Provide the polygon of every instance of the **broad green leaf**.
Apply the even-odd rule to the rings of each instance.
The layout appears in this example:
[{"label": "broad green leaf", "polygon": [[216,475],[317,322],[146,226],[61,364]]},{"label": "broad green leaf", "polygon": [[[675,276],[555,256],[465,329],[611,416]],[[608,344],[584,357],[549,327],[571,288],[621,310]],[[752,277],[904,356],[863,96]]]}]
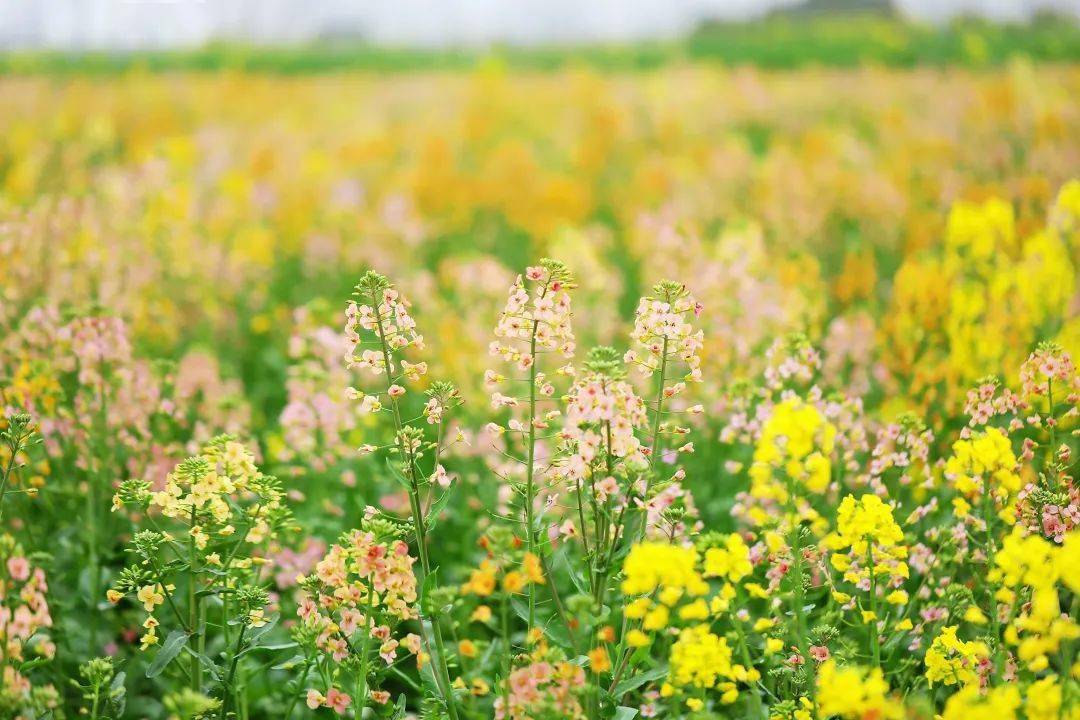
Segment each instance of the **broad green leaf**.
[{"label": "broad green leaf", "polygon": [[222,668],[210,658],[204,654],[195,650],[190,646],[186,646],[184,649],[186,653],[198,659],[200,663],[208,672],[214,681],[221,682],[222,676],[221,672]]},{"label": "broad green leaf", "polygon": [[391,458],[386,458],[386,465],[396,482],[408,491],[411,491],[412,487],[410,482],[404,476],[394,463]]},{"label": "broad green leaf", "polygon": [[442,492],[429,509],[426,520],[429,531],[435,528],[438,523],[439,516],[448,503],[451,496],[454,485],[452,485]]},{"label": "broad green leaf", "polygon": [[146,672],[146,678],[152,678],[157,677],[170,662],[180,653],[188,639],[187,633],[181,630],[174,630],[165,640]]},{"label": "broad green leaf", "polygon": [[290,670],[299,666],[305,662],[306,658],[301,655],[294,655],[294,656],[285,661],[271,667],[271,670]]},{"label": "broad green leaf", "polygon": [[612,693],[615,698],[619,698],[626,693],[636,689],[650,682],[660,679],[668,674],[668,668],[664,666],[638,673],[624,680],[615,686]]}]

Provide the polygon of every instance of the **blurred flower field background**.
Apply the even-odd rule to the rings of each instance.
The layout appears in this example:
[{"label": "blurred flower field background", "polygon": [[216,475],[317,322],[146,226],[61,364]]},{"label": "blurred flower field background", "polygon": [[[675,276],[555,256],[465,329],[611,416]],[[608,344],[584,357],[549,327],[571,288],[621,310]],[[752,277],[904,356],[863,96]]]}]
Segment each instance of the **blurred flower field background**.
[{"label": "blurred flower field background", "polygon": [[1080,718],[1080,492],[1075,479],[1080,386],[1080,72],[1073,26],[1010,36],[994,26],[956,34],[956,44],[902,43],[896,27],[865,35],[842,24],[809,24],[803,57],[745,29],[735,62],[667,49],[615,56],[495,54],[437,67],[377,53],[373,68],[336,61],[261,67],[258,52],[222,49],[211,73],[183,53],[117,67],[46,56],[6,58],[0,84],[0,399],[5,417],[0,458],[0,718],[618,718]]}]

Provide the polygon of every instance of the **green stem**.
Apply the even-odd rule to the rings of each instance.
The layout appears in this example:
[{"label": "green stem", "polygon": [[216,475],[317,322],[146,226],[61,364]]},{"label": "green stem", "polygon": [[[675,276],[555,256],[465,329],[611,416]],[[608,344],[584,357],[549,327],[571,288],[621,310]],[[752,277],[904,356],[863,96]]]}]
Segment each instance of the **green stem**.
[{"label": "green stem", "polygon": [[[996,549],[994,539],[994,527],[995,505],[988,478],[983,481],[983,510],[986,528],[984,553],[986,557],[986,566],[988,576],[995,564]],[[999,675],[1002,668],[1000,647],[1001,639],[1001,632],[997,600],[992,588],[987,588],[995,646],[993,668],[995,678]]]},{"label": "green stem", "polygon": [[873,668],[880,668],[881,663],[880,654],[880,640],[878,636],[877,599],[877,583],[873,555],[873,547],[872,540],[864,538],[867,543],[867,561],[870,583],[870,611],[873,617],[868,625],[872,654]]},{"label": "green stem", "polygon": [[1048,414],[1049,418],[1050,450],[1049,456],[1052,460],[1057,451],[1056,434],[1056,424],[1054,412],[1054,406],[1052,386],[1052,378],[1048,378],[1047,382],[1048,396]]},{"label": "green stem", "polygon": [[[649,459],[649,470],[646,479],[645,499],[647,499],[649,490],[652,482],[658,454],[660,450],[660,430],[663,414],[663,404],[668,358],[669,339],[665,336],[663,341],[657,388],[654,406],[655,413],[652,430],[652,441]],[[648,513],[647,508],[643,507],[640,516],[640,525],[636,534],[636,542],[644,539],[647,531]]]},{"label": "green stem", "polygon": [[[190,512],[190,523],[188,537],[188,606],[189,620],[188,624],[192,632],[201,637],[202,631],[199,626],[200,610],[200,603],[197,596],[196,561],[196,549],[194,537],[190,530],[195,527],[195,509],[193,505]],[[191,689],[196,692],[201,692],[202,669],[199,658],[193,654],[190,658],[190,679]]]},{"label": "green stem", "polygon": [[502,695],[504,712],[504,716],[510,717],[509,692],[509,678],[511,671],[511,656],[512,652],[509,631],[508,613],[509,597],[504,593],[501,605],[501,631],[503,643],[503,672]]},{"label": "green stem", "polygon": [[[529,399],[529,421],[526,475],[525,514],[526,532],[526,543],[528,552],[536,555],[536,543],[534,521],[534,510],[536,489],[534,464],[535,460],[536,430],[535,420],[536,410],[536,376],[537,372],[536,337],[539,321],[534,318],[530,336]],[[530,635],[535,622],[535,583],[529,583],[528,631]]]},{"label": "green stem", "polygon": [[368,662],[372,625],[371,619],[374,603],[374,588],[367,586],[368,600],[364,618],[365,626],[365,635],[362,645],[361,651],[359,676],[357,681],[355,718],[361,718],[366,704],[368,689]]},{"label": "green stem", "polygon": [[7,493],[7,488],[10,476],[18,454],[22,448],[21,442],[17,442],[9,446],[11,453],[5,468],[2,479],[0,479],[0,524],[2,526],[4,501]]},{"label": "green stem", "polygon": [[[402,437],[403,422],[398,401],[388,393],[393,381],[393,372],[390,360],[390,352],[377,297],[373,293],[371,299],[373,304],[378,338],[381,346],[384,368],[386,374],[387,394],[391,405],[395,423],[395,437],[402,461],[409,476],[409,495],[415,535],[422,568],[422,577],[417,578],[422,586],[431,569],[426,539],[425,521],[419,495],[419,480],[415,461],[410,450],[406,447]],[[435,667],[434,675],[451,720],[458,720],[458,713],[450,682],[445,646],[438,617],[430,618],[436,650],[434,661]]]},{"label": "green stem", "polygon": [[235,692],[233,687],[236,673],[240,658],[240,653],[247,625],[241,624],[234,648],[229,670],[225,683],[221,708],[219,718],[223,720],[227,717],[227,712],[230,700]]},{"label": "green stem", "polygon": [[801,542],[801,527],[795,502],[793,482],[789,477],[788,481],[789,487],[788,496],[789,513],[792,524],[791,536],[789,541],[792,549],[793,595],[793,612],[796,622],[795,630],[796,634],[796,644],[799,649],[809,676],[811,686],[815,672],[809,653],[809,640],[806,626],[805,611],[805,584],[804,579],[803,556]]},{"label": "green stem", "polygon": [[287,710],[284,716],[284,720],[290,720],[293,711],[303,691],[303,686],[310,671],[311,661],[310,656],[306,656],[304,668],[299,678],[297,686],[297,692],[293,696],[289,703]]},{"label": "green stem", "polygon": [[97,720],[100,700],[100,685],[95,683],[93,699],[90,718],[93,720]]},{"label": "green stem", "polygon": [[542,552],[539,557],[540,564],[548,585],[551,596],[558,615],[567,629],[570,642],[575,654],[578,652],[578,644],[568,616],[555,583],[556,582],[545,557]]},{"label": "green stem", "polygon": [[[753,668],[753,662],[751,657],[749,651],[744,630],[740,621],[736,620],[734,624],[736,630],[740,651],[745,667],[749,670]],[[756,690],[756,688],[752,688],[751,695],[752,716],[753,720],[761,720],[764,714],[762,702],[760,695]]]}]

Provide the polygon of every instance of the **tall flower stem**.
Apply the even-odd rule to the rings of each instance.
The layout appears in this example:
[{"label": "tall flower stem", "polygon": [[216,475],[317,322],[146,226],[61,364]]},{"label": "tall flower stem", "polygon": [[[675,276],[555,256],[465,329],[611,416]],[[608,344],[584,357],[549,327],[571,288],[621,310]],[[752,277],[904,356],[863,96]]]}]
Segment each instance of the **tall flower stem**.
[{"label": "tall flower stem", "polygon": [[[984,479],[983,496],[983,511],[986,528],[984,554],[986,558],[987,574],[991,571],[995,564],[996,549],[994,538],[994,525],[995,505],[989,483]],[[989,597],[991,620],[995,642],[993,661],[993,670],[995,677],[1001,673],[1001,654],[999,645],[1001,632],[997,598],[991,588],[987,588]]]},{"label": "tall flower stem", "polygon": [[241,624],[234,648],[227,677],[226,678],[219,718],[223,720],[228,717],[228,708],[231,700],[235,694],[234,686],[236,674],[240,658],[240,654],[246,629],[246,624]]},{"label": "tall flower stem", "polygon": [[[658,455],[660,451],[660,435],[663,413],[663,404],[668,362],[668,355],[669,339],[665,337],[662,344],[660,365],[655,399],[653,406],[655,415],[653,422],[648,471],[646,479],[646,497],[652,482]],[[643,508],[635,542],[644,539],[647,529],[648,517],[647,508]]]},{"label": "tall flower stem", "polygon": [[[196,549],[194,536],[190,531],[195,525],[195,509],[193,505],[190,512],[190,522],[188,542],[188,609],[189,617],[188,624],[190,631],[201,636],[201,629],[199,625],[200,613],[200,605],[197,594],[196,571],[195,567]],[[201,680],[202,670],[198,655],[192,654],[190,658],[190,681],[191,689],[196,692],[201,692]],[[227,703],[223,702],[223,707]]]},{"label": "tall flower stem", "polygon": [[30,422],[30,416],[25,413],[21,413],[8,417],[8,426],[3,434],[3,436],[7,443],[10,454],[0,477],[0,523],[2,523],[4,502],[8,492],[7,488],[19,455],[26,447],[27,442],[32,432],[28,427]]},{"label": "tall flower stem", "polygon": [[312,662],[310,657],[306,657],[304,668],[300,675],[297,685],[298,690],[293,695],[290,701],[284,716],[284,720],[290,720],[293,711],[300,697],[300,689],[304,684],[310,672]]},{"label": "tall flower stem", "polygon": [[880,641],[879,637],[877,611],[877,584],[873,551],[872,539],[864,538],[867,543],[867,563],[870,580],[870,610],[872,617],[871,621],[868,625],[872,656],[873,667],[879,668],[881,664]]},{"label": "tall flower stem", "polygon": [[787,507],[791,529],[789,539],[792,555],[792,583],[793,613],[795,620],[796,645],[799,649],[809,676],[810,684],[813,685],[814,668],[809,656],[809,640],[805,612],[805,581],[801,526],[798,509],[796,504],[795,481],[789,475],[787,479],[788,492]]},{"label": "tall flower stem", "polygon": [[[529,396],[527,464],[526,469],[525,515],[527,551],[538,556],[535,529],[534,511],[536,490],[535,485],[536,407],[537,402],[536,393],[536,338],[539,322],[533,318],[530,336]],[[535,622],[535,614],[536,594],[535,583],[529,583],[528,618],[528,630],[530,635]]]},{"label": "tall flower stem", "polygon": [[[648,470],[648,474],[646,478],[646,495],[651,484],[657,457],[660,446],[660,431],[662,422],[664,391],[667,373],[669,340],[665,337],[662,344],[660,365],[655,398],[653,407],[655,415],[653,421]],[[627,647],[620,650],[620,655],[611,686],[613,690],[626,667],[633,648]],[[643,507],[640,515],[639,524],[633,533],[633,542],[639,542],[644,539],[647,531],[648,515],[647,508]],[[624,639],[629,629],[629,620],[624,614],[619,637]]]},{"label": "tall flower stem", "polygon": [[369,584],[368,589],[368,601],[364,620],[366,628],[365,636],[361,647],[359,677],[358,676],[355,701],[356,705],[356,717],[361,718],[367,703],[368,687],[368,667],[372,626],[372,616],[375,594],[374,590]]},{"label": "tall flower stem", "polygon": [[505,716],[510,717],[509,702],[512,651],[509,627],[509,595],[504,593],[501,604],[500,613],[500,628],[503,644],[503,671],[502,696]]},{"label": "tall flower stem", "polygon": [[[371,298],[375,312],[377,334],[381,347],[384,370],[386,375],[387,395],[390,401],[395,424],[395,436],[398,448],[409,482],[408,492],[414,529],[422,569],[421,586],[431,573],[431,564],[427,544],[427,525],[420,498],[420,484],[415,460],[411,449],[407,446],[402,432],[404,427],[399,402],[389,393],[393,382],[393,371],[390,359],[390,352],[382,316],[379,310],[380,304],[376,295],[372,293]],[[435,677],[451,720],[458,720],[458,712],[450,684],[445,645],[438,616],[430,618],[435,647]]]},{"label": "tall flower stem", "polygon": [[[754,664],[750,655],[746,640],[746,635],[741,622],[737,620],[734,624],[737,635],[739,649],[744,665],[748,668],[753,668]],[[751,700],[752,716],[753,720],[762,720],[764,713],[761,697],[758,692],[754,691],[750,693]]]}]

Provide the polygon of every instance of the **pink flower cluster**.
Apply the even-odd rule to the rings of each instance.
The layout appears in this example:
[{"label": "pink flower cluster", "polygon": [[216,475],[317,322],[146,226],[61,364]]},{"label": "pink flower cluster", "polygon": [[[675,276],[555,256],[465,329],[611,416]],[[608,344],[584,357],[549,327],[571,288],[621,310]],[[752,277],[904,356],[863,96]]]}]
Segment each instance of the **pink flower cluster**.
[{"label": "pink flower cluster", "polygon": [[32,657],[27,657],[28,651],[45,658],[52,658],[56,647],[43,631],[52,627],[52,619],[46,597],[48,587],[44,570],[34,568],[11,537],[7,535],[0,537],[0,624],[0,639],[4,640],[0,648],[0,664],[3,668],[3,679],[0,685],[0,695],[25,702],[29,701],[32,688],[31,681],[18,669]]},{"label": "pink flower cluster", "polygon": [[272,565],[276,570],[274,577],[276,586],[280,589],[285,589],[296,586],[296,575],[304,575],[311,571],[315,566],[326,554],[327,548],[323,541],[314,537],[307,537],[299,550],[294,550],[290,548],[283,548],[271,557]]},{"label": "pink flower cluster", "polygon": [[358,425],[359,417],[355,407],[342,393],[341,389],[350,385],[351,373],[339,362],[343,353],[347,354],[353,346],[339,331],[313,322],[310,311],[305,307],[294,312],[296,327],[289,341],[290,364],[286,384],[288,401],[280,416],[284,444],[278,455],[281,460],[289,462],[302,457],[318,471],[324,471],[343,457],[350,457],[354,449],[349,437]]},{"label": "pink flower cluster", "polygon": [[1071,392],[1080,391],[1080,374],[1076,373],[1071,356],[1061,348],[1050,344],[1045,344],[1038,347],[1021,366],[1020,375],[1022,394],[1027,397],[1048,395],[1054,385],[1059,392],[1058,402]]},{"label": "pink flower cluster", "polygon": [[[388,665],[396,659],[398,647],[402,644],[414,654],[420,651],[420,637],[409,634],[402,643],[392,637],[391,624],[416,618],[417,585],[412,568],[415,559],[409,555],[407,545],[399,540],[386,543],[378,541],[373,533],[354,530],[349,534],[347,544],[332,545],[326,556],[315,565],[313,576],[317,581],[314,597],[303,598],[298,609],[298,615],[307,627],[317,630],[316,646],[340,662],[350,655],[350,637],[359,630],[380,642],[379,653]],[[308,587],[305,578],[300,583]]]},{"label": "pink flower cluster", "polygon": [[417,333],[415,321],[409,313],[410,303],[393,288],[389,287],[382,291],[381,299],[377,307],[350,301],[347,307],[345,334],[348,346],[345,357],[347,368],[365,370],[378,377],[385,370],[381,341],[377,349],[362,349],[358,355],[356,351],[362,340],[359,329],[375,334],[377,341],[380,334],[385,339],[387,354],[390,358],[390,371],[395,372],[393,354],[411,346],[420,349],[424,347],[423,336]]},{"label": "pink flower cluster", "polygon": [[934,440],[933,431],[916,423],[890,423],[877,431],[876,441],[872,450],[868,473],[865,479],[875,493],[885,498],[890,494],[886,484],[891,475],[896,475],[896,482],[903,487],[916,482],[929,483],[933,479],[928,467],[930,449]]},{"label": "pink flower cluster", "polygon": [[[971,428],[978,428],[988,424],[991,419],[1002,416],[1013,416],[1026,405],[1024,401],[1015,393],[1004,387],[994,378],[988,378],[977,386],[969,390],[966,395],[964,412],[970,419],[967,427],[961,431],[961,438],[970,437]],[[1012,429],[1016,429],[1020,421],[1014,418],[1011,425]]]},{"label": "pink flower cluster", "polygon": [[570,390],[562,436],[573,443],[574,453],[565,461],[564,472],[572,479],[583,479],[602,448],[610,441],[610,453],[618,459],[631,459],[636,456],[644,462],[643,449],[635,431],[648,424],[645,404],[628,382],[594,374],[575,383]]},{"label": "pink flower cluster", "polygon": [[670,301],[651,297],[641,297],[635,314],[634,327],[630,335],[640,348],[627,351],[624,358],[627,363],[637,364],[644,375],[650,375],[657,371],[665,360],[678,357],[686,364],[689,370],[686,380],[698,382],[702,379],[700,354],[704,341],[703,331],[694,328],[687,318],[692,313],[695,318],[700,316],[703,307],[691,295],[685,294]]},{"label": "pink flower cluster", "polygon": [[76,318],[61,330],[60,338],[70,343],[70,350],[77,363],[79,382],[85,385],[97,385],[101,383],[107,367],[114,364],[127,364],[131,358],[131,346],[128,338],[127,327],[121,318],[109,316],[86,316]]},{"label": "pink flower cluster", "polygon": [[525,277],[529,284],[519,275],[509,291],[509,295],[494,332],[498,339],[489,345],[489,354],[516,365],[519,370],[526,370],[534,364],[535,358],[532,346],[535,339],[535,351],[557,351],[567,358],[572,358],[575,350],[575,339],[572,331],[570,296],[564,280],[544,266],[527,267]]},{"label": "pink flower cluster", "polygon": [[775,341],[766,352],[767,365],[764,374],[766,386],[773,390],[779,390],[791,383],[805,384],[810,382],[820,370],[822,366],[822,359],[819,352],[810,344],[797,338],[782,338]]},{"label": "pink flower cluster", "polygon": [[585,686],[585,674],[581,667],[566,662],[550,663],[546,661],[538,661],[513,671],[509,678],[509,693],[506,703],[502,697],[495,699],[495,720],[531,720],[535,718],[558,717],[567,720],[580,720],[586,717],[578,698]]}]

